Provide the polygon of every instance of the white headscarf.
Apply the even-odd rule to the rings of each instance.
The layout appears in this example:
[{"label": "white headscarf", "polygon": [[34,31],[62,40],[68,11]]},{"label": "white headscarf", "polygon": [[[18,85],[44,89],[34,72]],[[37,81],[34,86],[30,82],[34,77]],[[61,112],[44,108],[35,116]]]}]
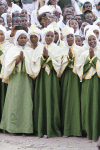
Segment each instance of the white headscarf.
[{"label": "white headscarf", "polygon": [[93,25],[97,25],[98,22],[100,22],[100,18],[98,18],[93,24]]},{"label": "white headscarf", "polygon": [[89,28],[93,31],[95,30],[99,31],[99,36],[97,40],[99,41],[100,37],[100,29],[98,25],[93,25]]},{"label": "white headscarf", "polygon": [[0,16],[4,18],[5,26],[5,28],[8,27],[7,20],[7,13],[4,13]]},{"label": "white headscarf", "polygon": [[64,38],[65,45],[69,47],[73,47],[71,46],[69,46],[67,41],[67,37],[69,34],[73,34],[74,36],[74,43],[73,43],[74,45],[75,41],[74,29],[66,25],[62,30],[62,34]]},{"label": "white headscarf", "polygon": [[6,38],[6,28],[1,25],[0,26],[0,30],[4,33],[5,38],[4,41]]},{"label": "white headscarf", "polygon": [[[88,43],[88,39],[91,35],[95,36],[97,43],[98,41],[96,35],[94,34],[92,30],[88,30],[86,34],[85,40],[86,38],[86,43],[84,44],[86,44],[89,49],[90,47]],[[97,46],[97,45],[96,44],[96,46]]]},{"label": "white headscarf", "polygon": [[19,36],[23,34],[27,36],[27,40],[28,39],[28,35],[26,31],[22,30],[18,30],[15,35],[14,41],[14,45],[19,45],[17,39],[18,41]]}]

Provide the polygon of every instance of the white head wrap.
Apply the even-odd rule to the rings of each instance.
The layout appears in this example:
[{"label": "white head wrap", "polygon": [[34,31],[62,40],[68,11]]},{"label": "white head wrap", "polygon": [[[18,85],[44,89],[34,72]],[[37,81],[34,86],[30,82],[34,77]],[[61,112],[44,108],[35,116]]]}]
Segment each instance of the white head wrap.
[{"label": "white head wrap", "polygon": [[85,33],[88,28],[88,31],[91,27],[91,25],[86,25],[84,29],[84,36],[86,36],[86,33]]},{"label": "white head wrap", "polygon": [[4,18],[5,28],[8,27],[7,22],[7,13],[4,13],[0,16]]},{"label": "white head wrap", "polygon": [[15,45],[18,45],[18,41],[17,41],[19,37],[19,36],[23,34],[27,36],[27,40],[28,39],[28,35],[26,31],[22,30],[18,30],[15,35],[14,42]]},{"label": "white head wrap", "polygon": [[46,34],[49,32],[53,32],[54,34],[54,29],[52,25],[53,24],[51,24],[46,27],[48,28],[45,28],[41,31],[43,31],[43,43],[46,44],[45,39]]},{"label": "white head wrap", "polygon": [[46,5],[42,6],[39,10],[39,15],[40,15],[44,13],[48,12],[52,13],[52,10],[50,9],[48,5]]},{"label": "white head wrap", "polygon": [[92,30],[88,30],[86,34],[86,38],[85,36],[87,47],[90,48],[89,44],[88,43],[88,39],[91,35],[95,36],[97,43],[98,41],[95,34],[94,34]]},{"label": "white head wrap", "polygon": [[[62,30],[62,34],[64,38],[65,45],[70,47],[72,47],[68,45],[67,38],[66,40],[67,35],[72,34],[74,35],[74,29],[66,25]],[[75,36],[74,38],[74,42],[75,42]],[[75,43],[73,43],[73,44],[74,44]]]},{"label": "white head wrap", "polygon": [[99,35],[98,40],[100,39],[100,29],[98,25],[93,25],[89,28],[93,31],[95,30],[99,31]]},{"label": "white head wrap", "polygon": [[[32,25],[29,30],[29,41],[30,39],[31,34],[32,35],[36,35],[38,38],[38,42],[40,39],[40,31],[37,27]],[[31,42],[31,41],[30,40],[30,42]]]}]

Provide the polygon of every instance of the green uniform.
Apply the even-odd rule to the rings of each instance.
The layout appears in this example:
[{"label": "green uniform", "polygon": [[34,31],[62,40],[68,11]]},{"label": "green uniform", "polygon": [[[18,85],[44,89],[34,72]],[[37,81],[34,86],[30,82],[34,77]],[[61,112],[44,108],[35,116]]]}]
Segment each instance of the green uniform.
[{"label": "green uniform", "polygon": [[[60,111],[59,104],[60,106],[60,91],[59,82],[59,78],[57,78],[55,70],[54,70],[52,65],[52,61],[51,59],[48,63],[48,64],[51,69],[49,76],[45,70],[46,69],[41,68],[40,72],[37,77],[36,80],[35,88],[34,107],[34,132],[40,137],[44,136],[42,135],[47,135],[48,138],[57,136],[61,136],[61,131],[60,133],[61,128]],[[41,65],[42,67],[45,61],[41,57]]]},{"label": "green uniform", "polygon": [[33,120],[32,113],[33,106],[32,101],[32,80],[28,75],[26,72],[25,67],[25,62],[22,63],[22,68],[20,72],[19,73],[17,72],[18,68],[18,65],[16,65],[16,66],[9,78],[8,86],[7,91],[4,107],[3,112],[2,118],[0,126],[0,128],[5,130],[11,133],[33,133],[33,123],[32,118]]}]

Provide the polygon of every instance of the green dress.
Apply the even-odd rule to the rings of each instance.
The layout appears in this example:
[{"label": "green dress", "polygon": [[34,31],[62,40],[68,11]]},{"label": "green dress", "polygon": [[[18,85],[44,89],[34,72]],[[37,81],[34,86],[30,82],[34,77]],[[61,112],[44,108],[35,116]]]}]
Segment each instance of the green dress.
[{"label": "green dress", "polygon": [[80,94],[80,82],[78,76],[74,73],[73,72],[72,68],[69,67],[69,65],[70,64],[74,65],[74,58],[70,58],[69,61],[69,63],[62,74],[61,83],[62,105],[61,113],[62,121],[62,130],[63,136],[80,136],[82,135],[81,126],[81,114],[80,111],[81,113],[80,105],[81,107]]},{"label": "green dress", "polygon": [[8,86],[7,91],[4,107],[3,112],[2,118],[0,126],[0,128],[5,130],[9,132],[10,133],[33,133],[33,122],[32,111],[33,107],[32,98],[32,80],[26,72],[25,65],[25,60],[22,64],[22,67],[20,72],[19,73],[17,72],[18,68],[18,65],[16,65],[16,66],[9,78]]},{"label": "green dress", "polygon": [[[37,77],[36,78],[35,86],[34,101],[34,109],[33,107],[34,113],[34,117],[33,115],[34,121],[34,131],[37,136],[38,134],[38,137],[42,137],[43,135],[47,135],[48,138],[57,136],[61,136],[61,131],[60,133],[61,128],[60,111],[59,105],[60,103],[60,94],[59,79],[56,75],[56,73],[52,65],[52,61],[51,59],[48,63],[48,64],[51,69],[50,73],[51,74],[47,75],[47,72],[42,68],[41,69]],[[42,59],[42,56],[41,58],[41,67],[44,63],[46,61]]]},{"label": "green dress", "polygon": [[[97,141],[99,136],[100,136],[100,79],[97,75],[97,73],[93,75],[91,79],[84,79],[82,83],[82,87],[81,100],[81,106],[82,122],[82,130],[87,132],[87,137],[90,141],[91,140]],[[91,64],[89,59],[86,60],[84,66],[84,74],[87,73],[91,66],[95,68],[96,68],[96,64],[97,58],[96,56],[92,61]]]},{"label": "green dress", "polygon": [[[1,90],[0,95],[0,120],[1,122],[2,113],[5,99],[7,87],[7,84],[3,83],[1,79],[0,80],[0,92]],[[0,57],[3,53],[0,49]],[[1,71],[2,65],[0,63],[0,73]]]}]

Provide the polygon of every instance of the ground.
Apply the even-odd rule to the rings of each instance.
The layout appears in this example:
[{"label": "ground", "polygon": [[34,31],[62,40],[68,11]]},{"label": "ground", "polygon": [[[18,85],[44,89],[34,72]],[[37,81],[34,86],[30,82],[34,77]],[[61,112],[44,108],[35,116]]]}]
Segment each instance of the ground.
[{"label": "ground", "polygon": [[97,146],[97,142],[94,142],[86,139],[86,138],[71,137],[63,138],[65,137],[49,138],[50,139],[46,138],[40,138],[33,136],[15,136],[11,134],[6,134],[0,133],[0,150],[19,150],[17,149],[22,150],[98,150]]}]

